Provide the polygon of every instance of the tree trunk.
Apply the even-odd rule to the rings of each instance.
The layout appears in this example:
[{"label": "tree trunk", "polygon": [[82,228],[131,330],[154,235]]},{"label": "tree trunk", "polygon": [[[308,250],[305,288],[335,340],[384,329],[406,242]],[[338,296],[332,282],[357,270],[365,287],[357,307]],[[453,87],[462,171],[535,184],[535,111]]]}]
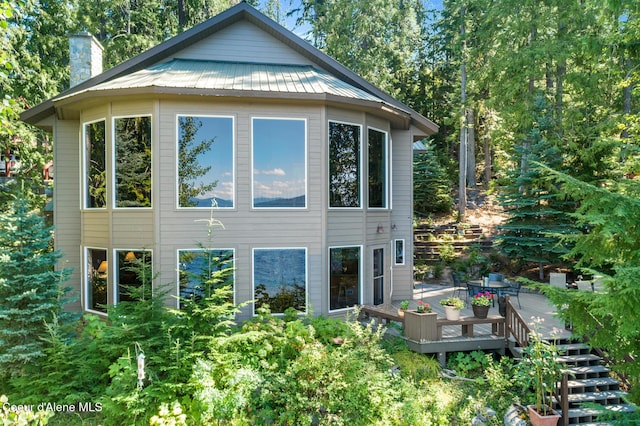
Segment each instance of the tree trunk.
[{"label": "tree trunk", "polygon": [[467,186],[474,188],[476,185],[476,172],[475,149],[475,127],[474,110],[470,108],[466,112],[465,116],[467,132],[467,146],[466,169],[466,178]]},{"label": "tree trunk", "polygon": [[458,208],[459,218],[461,221],[465,217],[466,209],[467,155],[468,129],[468,124],[466,104],[466,70],[465,53],[466,49],[465,32],[465,10],[462,6],[461,13],[461,27],[460,31],[462,40],[461,81],[461,96],[462,112],[460,136],[459,157],[459,199]]}]

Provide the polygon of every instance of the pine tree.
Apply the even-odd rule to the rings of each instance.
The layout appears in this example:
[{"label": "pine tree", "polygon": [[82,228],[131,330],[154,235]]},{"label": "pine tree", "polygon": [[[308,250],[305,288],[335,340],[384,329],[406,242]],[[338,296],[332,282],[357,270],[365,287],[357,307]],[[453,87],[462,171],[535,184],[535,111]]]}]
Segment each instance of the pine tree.
[{"label": "pine tree", "polygon": [[9,207],[7,211],[0,213],[0,370],[7,374],[18,375],[24,365],[42,356],[45,343],[42,339],[48,335],[46,324],[53,322],[55,316],[65,318],[62,308],[64,292],[68,290],[61,288],[61,284],[68,280],[71,271],[67,269],[56,271],[54,267],[61,256],[59,252],[51,250],[52,228],[45,226],[44,218],[31,209],[24,197],[18,197]]},{"label": "pine tree", "polygon": [[447,176],[446,170],[437,154],[434,144],[428,141],[425,152],[414,155],[414,168],[413,172],[414,188],[414,210],[420,213],[443,212],[450,212],[453,205],[453,200],[450,194],[450,189],[451,183]]},{"label": "pine tree", "polygon": [[562,256],[568,252],[566,244],[561,243],[559,236],[575,230],[567,213],[576,205],[560,197],[556,187],[543,176],[539,168],[535,167],[535,161],[556,170],[561,170],[563,166],[563,157],[557,145],[552,139],[554,124],[549,106],[543,95],[539,94],[535,99],[534,123],[526,138],[516,149],[514,162],[523,166],[511,170],[510,182],[498,197],[508,216],[506,222],[500,227],[502,231],[498,243],[500,247],[511,259],[539,264],[539,279],[544,280],[544,265],[560,261]]}]

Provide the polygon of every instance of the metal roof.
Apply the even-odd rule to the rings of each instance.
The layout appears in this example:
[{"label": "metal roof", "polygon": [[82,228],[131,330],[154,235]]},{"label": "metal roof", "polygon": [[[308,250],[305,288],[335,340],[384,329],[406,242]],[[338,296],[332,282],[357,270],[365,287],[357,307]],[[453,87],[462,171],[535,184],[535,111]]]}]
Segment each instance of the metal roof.
[{"label": "metal roof", "polygon": [[[289,65],[174,59],[167,62],[87,88],[80,93],[97,92],[111,90],[153,87],[204,90],[262,92],[296,94],[327,94],[348,98],[383,103],[382,99],[343,81],[326,72],[307,65]],[[78,93],[59,98],[59,100],[79,94]]]},{"label": "metal roof", "polygon": [[94,86],[138,72],[166,60],[183,49],[239,21],[244,20],[267,32],[323,69],[347,83],[383,100],[386,105],[392,105],[394,109],[407,112],[411,118],[411,122],[427,134],[432,134],[438,131],[437,125],[411,108],[395,99],[335,60],[322,52],[244,2],[241,2],[214,17],[92,78],[69,89],[56,97],[47,100],[21,113],[21,119],[28,123],[35,124],[55,114],[54,102],[89,89]]}]

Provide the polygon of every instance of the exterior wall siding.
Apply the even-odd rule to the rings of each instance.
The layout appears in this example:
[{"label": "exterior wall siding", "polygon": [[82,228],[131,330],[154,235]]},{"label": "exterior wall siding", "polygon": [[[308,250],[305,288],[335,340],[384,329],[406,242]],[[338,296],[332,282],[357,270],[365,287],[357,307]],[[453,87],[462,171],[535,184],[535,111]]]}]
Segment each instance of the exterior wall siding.
[{"label": "exterior wall siding", "polygon": [[[58,269],[71,268],[73,272],[70,281],[67,283],[78,296],[80,295],[80,279],[82,274],[80,246],[81,236],[81,217],[79,209],[80,204],[79,171],[79,147],[78,143],[80,131],[78,121],[64,121],[58,120],[55,124],[54,140],[56,141],[56,149],[54,157],[56,188],[54,192],[54,204],[55,248],[61,252],[63,256],[58,263]],[[69,309],[81,310],[81,299],[68,305]]]},{"label": "exterior wall siding", "polygon": [[240,21],[218,32],[215,38],[209,38],[194,44],[173,57],[174,58],[204,60],[232,61],[260,63],[293,64],[297,65],[310,64],[310,60],[285,46],[268,33],[246,22]]}]

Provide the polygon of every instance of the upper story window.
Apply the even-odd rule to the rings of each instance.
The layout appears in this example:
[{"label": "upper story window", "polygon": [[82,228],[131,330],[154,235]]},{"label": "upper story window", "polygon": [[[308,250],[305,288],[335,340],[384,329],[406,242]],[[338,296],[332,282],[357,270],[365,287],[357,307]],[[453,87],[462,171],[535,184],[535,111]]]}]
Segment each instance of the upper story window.
[{"label": "upper story window", "polygon": [[387,133],[369,128],[368,133],[368,206],[371,208],[387,208],[388,169],[387,160],[387,152],[388,148],[387,139]]},{"label": "upper story window", "polygon": [[361,127],[357,125],[335,122],[329,122],[329,197],[330,207],[361,208]]},{"label": "upper story window", "polygon": [[306,119],[253,118],[252,126],[253,208],[306,208]]},{"label": "upper story window", "polygon": [[115,170],[115,207],[122,208],[151,207],[151,162],[152,158],[151,129],[151,116],[139,116],[135,117],[114,118]]},{"label": "upper story window", "polygon": [[213,206],[224,208],[234,208],[234,160],[233,117],[193,116],[178,116],[178,139],[177,143],[178,179],[178,207],[184,207],[209,208]]},{"label": "upper story window", "polygon": [[84,208],[106,208],[106,133],[105,120],[101,120],[90,123],[85,123],[83,127],[84,157],[84,170],[85,178],[84,185],[85,189]]}]

